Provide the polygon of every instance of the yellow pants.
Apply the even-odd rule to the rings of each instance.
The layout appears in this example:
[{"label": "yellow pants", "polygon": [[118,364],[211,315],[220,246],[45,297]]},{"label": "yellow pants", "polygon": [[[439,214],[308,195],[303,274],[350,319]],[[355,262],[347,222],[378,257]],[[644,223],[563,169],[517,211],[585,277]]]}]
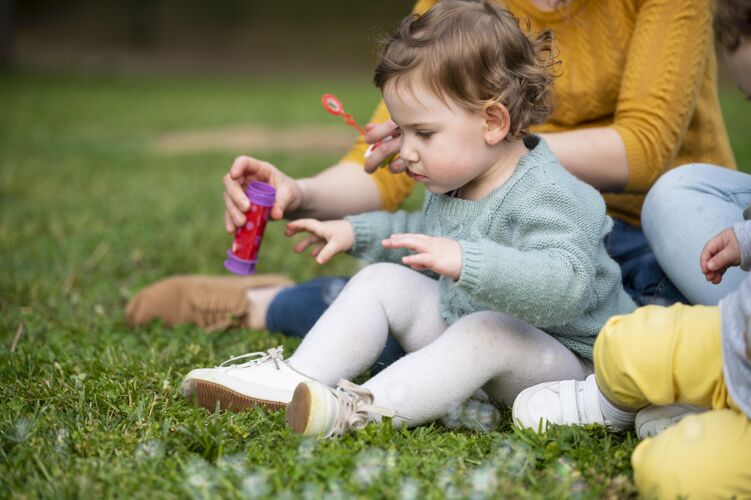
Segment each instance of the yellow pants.
[{"label": "yellow pants", "polygon": [[695,498],[718,497],[751,497],[751,421],[735,404],[729,396],[723,375],[719,307],[676,305],[667,308],[655,306],[643,307],[628,315],[613,317],[603,328],[594,346],[595,371],[598,387],[609,400],[617,405],[636,410],[649,405],[663,405],[683,403],[706,407],[712,411],[686,417],[654,438],[645,439],[635,448],[632,459],[635,481],[641,495],[650,498],[675,498],[680,495]]}]

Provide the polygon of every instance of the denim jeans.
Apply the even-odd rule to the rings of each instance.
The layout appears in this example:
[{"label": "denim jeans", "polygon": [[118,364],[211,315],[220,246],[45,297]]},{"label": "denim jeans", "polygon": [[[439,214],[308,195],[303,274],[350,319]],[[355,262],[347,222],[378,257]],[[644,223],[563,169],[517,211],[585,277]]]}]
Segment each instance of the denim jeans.
[{"label": "denim jeans", "polygon": [[648,241],[660,265],[682,293],[694,304],[716,305],[722,297],[737,289],[748,273],[737,267],[729,268],[720,284],[714,285],[706,280],[699,265],[700,252],[708,241],[723,230],[743,220],[743,211],[751,205],[751,175],[729,169],[703,164],[693,164],[673,169],[660,177],[648,194],[642,209],[642,225]]},{"label": "denim jeans", "polygon": [[[274,298],[269,307],[266,318],[266,325],[268,330],[281,332],[287,335],[303,338],[338,295],[347,283],[348,278],[340,277],[320,277],[283,290]],[[389,335],[384,349],[376,362],[371,369],[371,373],[376,373],[403,356],[405,352],[394,338]]]},{"label": "denim jeans", "polygon": [[604,242],[608,253],[620,265],[624,289],[638,306],[649,305],[668,305],[678,302],[688,302],[662,270],[641,229],[614,218],[614,226],[612,230],[606,237]]}]

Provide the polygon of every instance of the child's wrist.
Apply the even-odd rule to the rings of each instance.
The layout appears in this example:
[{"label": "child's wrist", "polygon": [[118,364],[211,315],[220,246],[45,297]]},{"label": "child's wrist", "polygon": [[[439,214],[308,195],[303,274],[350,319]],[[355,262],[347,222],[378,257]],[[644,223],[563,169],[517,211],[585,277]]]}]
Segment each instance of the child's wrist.
[{"label": "child's wrist", "polygon": [[735,238],[738,245],[740,256],[740,260],[739,264],[743,270],[748,271],[751,269],[751,222],[739,222],[734,224],[732,233]]}]

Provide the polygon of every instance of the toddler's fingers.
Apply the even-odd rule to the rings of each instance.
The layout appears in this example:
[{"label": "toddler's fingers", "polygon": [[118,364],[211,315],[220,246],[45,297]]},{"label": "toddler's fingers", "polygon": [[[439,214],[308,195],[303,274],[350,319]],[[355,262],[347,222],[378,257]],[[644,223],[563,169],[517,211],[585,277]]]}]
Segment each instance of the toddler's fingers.
[{"label": "toddler's fingers", "polygon": [[383,246],[387,248],[406,248],[419,253],[430,251],[430,244],[428,240],[424,235],[408,234],[396,234],[384,241]]},{"label": "toddler's fingers", "polygon": [[309,246],[320,243],[322,240],[318,236],[314,235],[309,235],[298,242],[294,245],[293,249],[297,254],[304,252]]},{"label": "toddler's fingers", "polygon": [[333,241],[329,241],[320,251],[316,253],[316,261],[320,264],[324,264],[330,260],[339,250],[337,246]]},{"label": "toddler's fingers", "polygon": [[719,271],[717,272],[713,272],[712,274],[712,278],[710,281],[715,285],[720,283],[723,277],[724,273]]},{"label": "toddler's fingers", "polygon": [[294,234],[301,231],[307,231],[313,233],[318,233],[317,229],[320,228],[320,221],[313,219],[307,218],[309,219],[300,219],[292,221],[287,224],[285,229],[291,230]]},{"label": "toddler's fingers", "polygon": [[718,246],[714,239],[708,242],[702,250],[700,257],[700,265],[703,271],[706,272],[711,270],[708,266],[709,260],[720,250],[716,247]]},{"label": "toddler's fingers", "polygon": [[720,252],[715,254],[708,260],[707,265],[708,269],[714,271],[718,271],[723,270],[729,266],[733,264],[734,257],[732,248],[728,247],[724,247]]},{"label": "toddler's fingers", "polygon": [[434,260],[432,255],[425,253],[419,253],[407,256],[402,258],[402,262],[406,265],[416,268],[415,266],[419,266],[423,269],[430,268],[434,265]]}]

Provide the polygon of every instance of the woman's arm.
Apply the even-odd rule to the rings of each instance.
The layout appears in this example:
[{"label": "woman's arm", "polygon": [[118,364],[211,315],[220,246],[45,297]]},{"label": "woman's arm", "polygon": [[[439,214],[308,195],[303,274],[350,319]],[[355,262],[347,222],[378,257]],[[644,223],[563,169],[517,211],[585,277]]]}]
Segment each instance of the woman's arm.
[{"label": "woman's arm", "polygon": [[564,166],[575,175],[603,192],[617,192],[646,193],[659,176],[671,166],[680,148],[695,110],[697,100],[713,48],[711,28],[711,0],[645,0],[639,9],[627,55],[612,126],[577,130],[543,135],[551,148]]},{"label": "woman's arm", "polygon": [[556,133],[540,134],[545,140],[560,162],[572,173],[581,180],[591,185],[603,193],[612,192],[620,192],[625,188],[629,179],[629,165],[625,146],[621,137],[615,129],[607,127],[597,127]]},{"label": "woman's arm", "polygon": [[313,177],[300,179],[297,182],[300,192],[300,204],[285,215],[290,219],[307,218],[315,218],[321,220],[337,219],[349,215],[378,210],[382,209],[382,202],[379,189],[373,178],[363,170],[361,165],[348,162],[342,162],[328,168]]}]

